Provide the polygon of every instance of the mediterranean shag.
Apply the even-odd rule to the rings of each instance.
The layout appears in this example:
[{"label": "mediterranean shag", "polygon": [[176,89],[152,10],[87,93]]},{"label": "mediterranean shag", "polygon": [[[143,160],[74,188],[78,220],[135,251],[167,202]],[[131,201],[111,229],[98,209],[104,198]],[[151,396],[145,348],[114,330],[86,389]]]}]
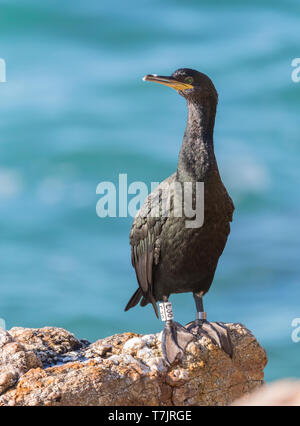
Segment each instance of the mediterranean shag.
[{"label": "mediterranean shag", "polygon": [[[132,264],[135,269],[139,287],[128,302],[125,310],[132,308],[141,300],[141,307],[151,303],[157,316],[158,312],[156,302],[160,301],[166,304],[171,293],[192,292],[195,300],[197,314],[195,320],[184,327],[172,319],[167,319],[162,336],[162,349],[165,360],[170,364],[182,354],[187,344],[201,335],[206,334],[228,354],[232,357],[232,347],[227,329],[220,323],[207,322],[203,306],[202,296],[209,290],[213,280],[218,261],[226,244],[230,229],[234,207],[220,176],[214,152],[213,135],[218,95],[213,83],[207,75],[191,69],[183,68],[176,71],[170,76],[145,75],[144,80],[159,83],[173,88],[187,100],[188,114],[187,123],[176,171],[156,188],[148,197],[134,219],[130,234]],[[195,182],[204,182],[204,221],[201,227],[186,227],[186,214],[177,217],[174,213],[175,201],[177,190],[171,189],[167,192],[161,188],[175,188],[171,184],[178,183],[183,186],[187,182],[191,182],[193,203],[195,200]],[[166,198],[172,196],[173,202],[165,203],[167,210],[162,213],[161,206]]]}]

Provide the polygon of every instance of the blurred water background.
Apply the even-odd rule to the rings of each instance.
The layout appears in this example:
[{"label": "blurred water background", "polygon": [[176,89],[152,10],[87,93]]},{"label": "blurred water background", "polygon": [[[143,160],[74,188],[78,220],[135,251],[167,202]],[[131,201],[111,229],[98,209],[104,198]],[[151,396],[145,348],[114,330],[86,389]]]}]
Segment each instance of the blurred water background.
[{"label": "blurred water background", "polygon": [[[118,182],[118,173],[128,173],[128,181],[161,181],[175,170],[186,119],[186,101],[169,88],[142,82],[141,78],[147,73],[169,74],[179,67],[192,67],[209,74],[218,89],[220,98],[215,133],[215,148],[222,176],[236,206],[231,236],[221,260],[211,290],[204,300],[210,320],[245,322],[268,351],[269,360],[265,378],[270,381],[282,377],[300,377],[299,362],[300,345],[291,341],[292,319],[300,316],[300,268],[299,129],[300,85],[291,81],[291,59],[299,57],[300,5],[298,0],[192,1],[86,1],[30,0],[26,1],[0,1],[0,55],[7,63],[7,83],[0,84],[0,314],[8,326],[41,327],[47,325],[66,327],[81,338],[92,340],[123,331],[154,332],[162,328],[149,306],[124,313],[122,309],[137,286],[134,272],[131,266],[128,238],[132,218],[97,218],[95,209],[97,200],[96,187],[100,181]],[[172,296],[177,320],[184,324],[194,318],[194,303],[190,294]]]}]

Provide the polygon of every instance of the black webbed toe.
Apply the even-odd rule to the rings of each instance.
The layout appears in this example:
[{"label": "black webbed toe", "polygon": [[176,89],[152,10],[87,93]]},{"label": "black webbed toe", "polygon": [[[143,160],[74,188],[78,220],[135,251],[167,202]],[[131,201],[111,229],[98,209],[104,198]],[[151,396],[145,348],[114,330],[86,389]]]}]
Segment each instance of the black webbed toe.
[{"label": "black webbed toe", "polygon": [[214,322],[209,322],[206,320],[195,320],[195,321],[188,323],[185,327],[187,330],[196,336],[200,337],[201,335],[205,335],[211,339],[213,343],[220,347],[222,349],[231,357],[233,356],[233,349],[232,344],[228,330],[222,323]]}]

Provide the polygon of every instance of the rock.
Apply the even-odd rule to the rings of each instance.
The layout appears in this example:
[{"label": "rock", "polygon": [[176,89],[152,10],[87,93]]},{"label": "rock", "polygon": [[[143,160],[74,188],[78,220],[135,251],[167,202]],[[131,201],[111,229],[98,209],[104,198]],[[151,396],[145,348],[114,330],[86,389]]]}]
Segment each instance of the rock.
[{"label": "rock", "polygon": [[40,360],[34,352],[30,350],[26,350],[23,345],[14,339],[12,335],[0,328],[0,394],[1,394],[14,385],[23,374],[32,369],[43,366]]},{"label": "rock", "polygon": [[80,341],[77,340],[73,334],[62,328],[50,327],[45,327],[41,329],[28,329],[20,327],[14,327],[8,333],[21,344],[28,351],[33,351],[38,357],[43,364],[44,367],[48,367],[54,364],[63,363],[69,360],[77,360],[79,355],[76,351],[81,348],[87,346]]},{"label": "rock", "polygon": [[240,406],[300,406],[300,381],[281,380],[267,386],[265,385],[260,389],[254,392],[250,395],[244,396],[236,401],[231,405]]},{"label": "rock", "polygon": [[[263,370],[267,362],[266,353],[249,330],[240,324],[224,324],[229,328],[234,350],[233,359],[212,343],[207,336],[188,345],[182,359],[169,367],[164,362],[161,351],[161,334],[141,335],[133,333],[124,333],[105,338],[90,344],[86,341],[80,341],[67,331],[60,328],[49,327],[38,329],[12,328],[9,332],[3,332],[3,345],[0,339],[0,367],[9,363],[10,367],[3,381],[0,374],[0,405],[41,405],[45,406],[64,405],[158,405],[162,406],[179,405],[228,405],[238,398],[263,385]],[[10,344],[15,345],[10,350],[10,356],[5,355]]]}]

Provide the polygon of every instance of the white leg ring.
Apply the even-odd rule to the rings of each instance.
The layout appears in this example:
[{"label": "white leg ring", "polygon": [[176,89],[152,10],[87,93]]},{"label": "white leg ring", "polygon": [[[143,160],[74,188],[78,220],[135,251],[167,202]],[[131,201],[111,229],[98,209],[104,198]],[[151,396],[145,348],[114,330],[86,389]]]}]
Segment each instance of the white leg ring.
[{"label": "white leg ring", "polygon": [[159,307],[161,319],[163,321],[173,320],[174,317],[173,316],[172,303],[170,302],[161,302],[163,303],[159,303]]}]

